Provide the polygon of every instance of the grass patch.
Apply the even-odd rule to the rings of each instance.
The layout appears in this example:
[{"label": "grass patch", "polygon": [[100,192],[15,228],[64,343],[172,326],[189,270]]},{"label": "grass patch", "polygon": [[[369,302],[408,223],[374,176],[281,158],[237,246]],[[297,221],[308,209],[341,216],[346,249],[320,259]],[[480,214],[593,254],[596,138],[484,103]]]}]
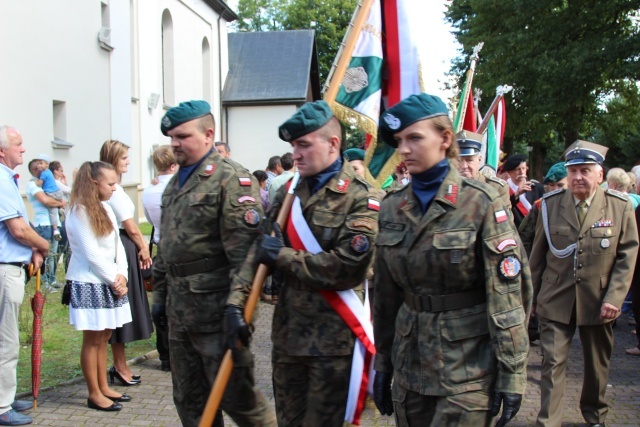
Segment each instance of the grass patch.
[{"label": "grass patch", "polygon": [[139,225],[139,227],[143,235],[148,236],[151,234],[152,226],[150,223],[146,222],[141,222]]},{"label": "grass patch", "polygon": [[[43,335],[41,375],[40,388],[54,386],[82,375],[80,364],[80,353],[82,341],[82,331],[77,331],[69,322],[68,307],[61,304],[62,288],[56,293],[50,293],[45,290],[43,285],[42,290],[46,300],[43,313]],[[21,345],[17,371],[18,393],[31,390],[31,350],[33,322],[33,314],[31,306],[31,299],[35,293],[35,277],[25,287],[25,297],[22,304],[19,316],[20,341]],[[130,359],[147,353],[155,349],[155,331],[149,339],[126,344],[126,358]],[[56,276],[59,283],[64,283],[64,269],[59,265]],[[140,227],[143,233],[147,235],[152,231],[150,225],[147,232],[143,225],[148,223],[141,223]],[[108,349],[108,367],[112,362],[112,355]],[[152,301],[152,295],[148,293],[148,299]]]}]

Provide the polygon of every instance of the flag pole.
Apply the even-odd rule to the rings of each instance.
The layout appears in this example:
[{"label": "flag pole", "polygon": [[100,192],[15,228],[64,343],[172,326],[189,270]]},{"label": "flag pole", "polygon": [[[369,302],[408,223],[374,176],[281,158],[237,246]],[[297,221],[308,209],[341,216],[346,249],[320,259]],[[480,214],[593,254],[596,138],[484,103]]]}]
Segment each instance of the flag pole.
[{"label": "flag pole", "polygon": [[512,90],[512,87],[507,85],[497,86],[496,96],[484,117],[480,125],[479,125],[476,133],[483,134],[487,127],[490,119],[493,115],[498,107],[499,103],[506,93]]},{"label": "flag pole", "polygon": [[466,81],[464,85],[464,90],[460,98],[461,104],[458,105],[458,117],[455,118],[455,123],[456,125],[454,131],[457,133],[462,130],[467,107],[469,93],[468,92],[471,88],[472,81],[476,66],[476,64],[479,59],[479,53],[485,43],[479,42],[473,49],[470,66],[466,76]]},{"label": "flag pole", "polygon": [[325,90],[323,99],[330,105],[334,103],[340,86],[344,77],[359,35],[367,19],[373,0],[361,0],[356,8],[349,28],[345,34],[344,40],[340,48],[324,87]]}]

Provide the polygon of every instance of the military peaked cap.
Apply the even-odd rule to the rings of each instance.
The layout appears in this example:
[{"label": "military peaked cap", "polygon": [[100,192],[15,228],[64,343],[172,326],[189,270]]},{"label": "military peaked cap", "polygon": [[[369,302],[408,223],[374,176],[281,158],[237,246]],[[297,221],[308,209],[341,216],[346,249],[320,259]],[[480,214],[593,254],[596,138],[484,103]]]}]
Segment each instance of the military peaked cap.
[{"label": "military peaked cap", "polygon": [[562,154],[564,158],[567,166],[582,164],[597,164],[602,165],[609,147],[604,146],[587,141],[577,140]]},{"label": "military peaked cap", "polygon": [[476,155],[480,153],[482,148],[482,142],[483,136],[480,134],[468,131],[464,131],[459,132],[456,136],[460,151],[459,156],[471,156]]}]

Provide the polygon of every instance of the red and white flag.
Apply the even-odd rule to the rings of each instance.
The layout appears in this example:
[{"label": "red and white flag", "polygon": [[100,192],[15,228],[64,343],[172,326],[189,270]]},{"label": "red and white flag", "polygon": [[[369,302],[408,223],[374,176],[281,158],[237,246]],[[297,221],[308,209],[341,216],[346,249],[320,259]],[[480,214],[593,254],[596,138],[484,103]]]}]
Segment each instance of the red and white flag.
[{"label": "red and white flag", "polygon": [[[373,332],[367,286],[365,282],[365,300],[363,304],[353,289],[342,291],[321,291],[323,296],[356,336],[351,372],[347,405],[346,406],[345,420],[353,424],[358,425],[364,407],[375,350]],[[296,195],[288,219],[286,229],[287,236],[293,249],[302,250],[316,254],[323,251],[308,225],[302,213],[300,200]]]}]

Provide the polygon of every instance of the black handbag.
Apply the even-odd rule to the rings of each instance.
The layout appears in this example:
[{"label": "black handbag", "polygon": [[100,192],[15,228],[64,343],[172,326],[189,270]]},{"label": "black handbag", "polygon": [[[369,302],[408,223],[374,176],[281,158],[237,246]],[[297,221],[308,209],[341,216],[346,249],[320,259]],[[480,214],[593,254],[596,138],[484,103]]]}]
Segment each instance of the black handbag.
[{"label": "black handbag", "polygon": [[70,304],[71,294],[71,285],[68,281],[63,288],[61,303],[67,306]]}]

